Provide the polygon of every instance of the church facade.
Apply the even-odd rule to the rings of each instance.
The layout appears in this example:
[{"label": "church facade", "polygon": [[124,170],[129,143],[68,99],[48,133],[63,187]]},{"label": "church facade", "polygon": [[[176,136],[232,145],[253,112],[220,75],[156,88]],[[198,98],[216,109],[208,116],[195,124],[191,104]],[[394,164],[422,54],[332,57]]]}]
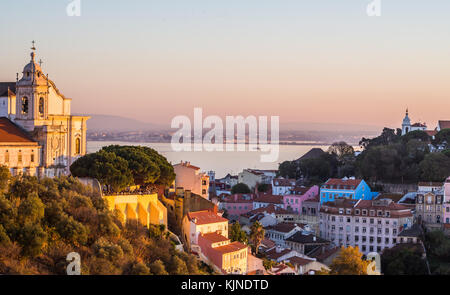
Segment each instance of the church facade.
[{"label": "church facade", "polygon": [[78,157],[86,154],[86,123],[89,118],[88,116],[71,116],[71,99],[64,96],[55,85],[42,70],[40,65],[36,63],[36,53],[33,45],[30,62],[23,69],[21,79],[18,74],[15,82],[0,82],[0,164],[8,166],[12,175],[23,174],[34,175],[40,177],[52,177],[70,174],[69,167]]}]

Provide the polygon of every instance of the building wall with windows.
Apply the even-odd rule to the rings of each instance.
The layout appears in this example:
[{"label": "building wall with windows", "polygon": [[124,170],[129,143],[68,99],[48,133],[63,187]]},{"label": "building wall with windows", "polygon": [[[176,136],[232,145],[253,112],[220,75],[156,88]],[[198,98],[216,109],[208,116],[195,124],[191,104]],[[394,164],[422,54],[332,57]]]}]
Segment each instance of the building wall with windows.
[{"label": "building wall with windows", "polygon": [[440,228],[445,221],[444,212],[444,196],[444,192],[442,189],[438,191],[428,192],[418,192],[416,198],[416,209],[415,213],[418,221],[424,223],[427,227],[432,228]]},{"label": "building wall with windows", "polygon": [[361,252],[366,254],[373,251],[380,252],[387,248],[393,247],[397,242],[397,235],[404,229],[412,226],[413,222],[413,216],[410,209],[406,207],[392,202],[393,200],[383,199],[381,200],[339,200],[332,202],[328,202],[322,205],[319,215],[320,221],[320,237],[330,241],[337,246],[358,246]]},{"label": "building wall with windows", "polygon": [[321,203],[333,201],[340,198],[358,200],[371,200],[378,194],[373,192],[372,192],[368,184],[364,180],[360,179],[346,178],[341,179],[329,179],[326,183],[321,186],[320,191],[320,201]]},{"label": "building wall with windows", "polygon": [[200,168],[192,165],[188,162],[181,161],[180,163],[173,165],[176,176],[175,181],[175,188],[182,188],[185,190],[189,190],[193,193],[201,196],[207,199],[209,198],[209,176],[205,173],[200,171]]}]

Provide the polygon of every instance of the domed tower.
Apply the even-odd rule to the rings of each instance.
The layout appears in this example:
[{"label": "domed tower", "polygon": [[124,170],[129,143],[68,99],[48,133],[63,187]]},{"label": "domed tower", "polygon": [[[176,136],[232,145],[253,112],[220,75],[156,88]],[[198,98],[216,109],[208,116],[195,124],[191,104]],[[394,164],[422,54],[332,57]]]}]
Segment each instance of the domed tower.
[{"label": "domed tower", "polygon": [[402,127],[402,135],[404,135],[409,132],[410,132],[411,128],[411,124],[410,119],[408,115],[408,109],[406,109],[406,114],[403,120]]},{"label": "domed tower", "polygon": [[47,119],[47,105],[49,90],[49,85],[47,77],[44,74],[40,66],[35,62],[35,49],[33,45],[31,56],[31,60],[24,68],[22,74],[22,78],[16,82],[16,111],[15,122],[22,126],[26,130],[30,131],[34,130],[36,120],[43,120]]}]

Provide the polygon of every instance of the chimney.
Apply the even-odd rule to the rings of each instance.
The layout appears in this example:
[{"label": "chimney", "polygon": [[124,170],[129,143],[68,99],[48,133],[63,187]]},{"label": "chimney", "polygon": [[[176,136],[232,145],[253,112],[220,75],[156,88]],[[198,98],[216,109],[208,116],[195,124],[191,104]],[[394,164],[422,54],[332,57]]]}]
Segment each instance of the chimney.
[{"label": "chimney", "polygon": [[277,245],[276,248],[276,253],[280,253],[281,251],[281,247]]}]

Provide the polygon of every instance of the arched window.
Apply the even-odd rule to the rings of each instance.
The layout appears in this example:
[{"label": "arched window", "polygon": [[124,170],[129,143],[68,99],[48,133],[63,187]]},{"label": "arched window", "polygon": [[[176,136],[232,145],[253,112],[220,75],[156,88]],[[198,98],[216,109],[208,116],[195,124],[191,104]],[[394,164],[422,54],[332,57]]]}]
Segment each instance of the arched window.
[{"label": "arched window", "polygon": [[75,154],[79,155],[80,153],[81,155],[81,142],[80,138],[76,138],[75,143]]},{"label": "arched window", "polygon": [[22,152],[23,151],[19,150],[18,157],[18,162],[21,163],[22,163]]},{"label": "arched window", "polygon": [[40,97],[39,102],[39,113],[42,117],[44,114],[44,98],[42,97]]},{"label": "arched window", "polygon": [[22,104],[21,108],[22,114],[28,114],[28,99],[27,97],[23,97],[22,100]]},{"label": "arched window", "polygon": [[6,150],[5,155],[5,162],[8,163],[9,163],[9,152],[10,151]]}]

